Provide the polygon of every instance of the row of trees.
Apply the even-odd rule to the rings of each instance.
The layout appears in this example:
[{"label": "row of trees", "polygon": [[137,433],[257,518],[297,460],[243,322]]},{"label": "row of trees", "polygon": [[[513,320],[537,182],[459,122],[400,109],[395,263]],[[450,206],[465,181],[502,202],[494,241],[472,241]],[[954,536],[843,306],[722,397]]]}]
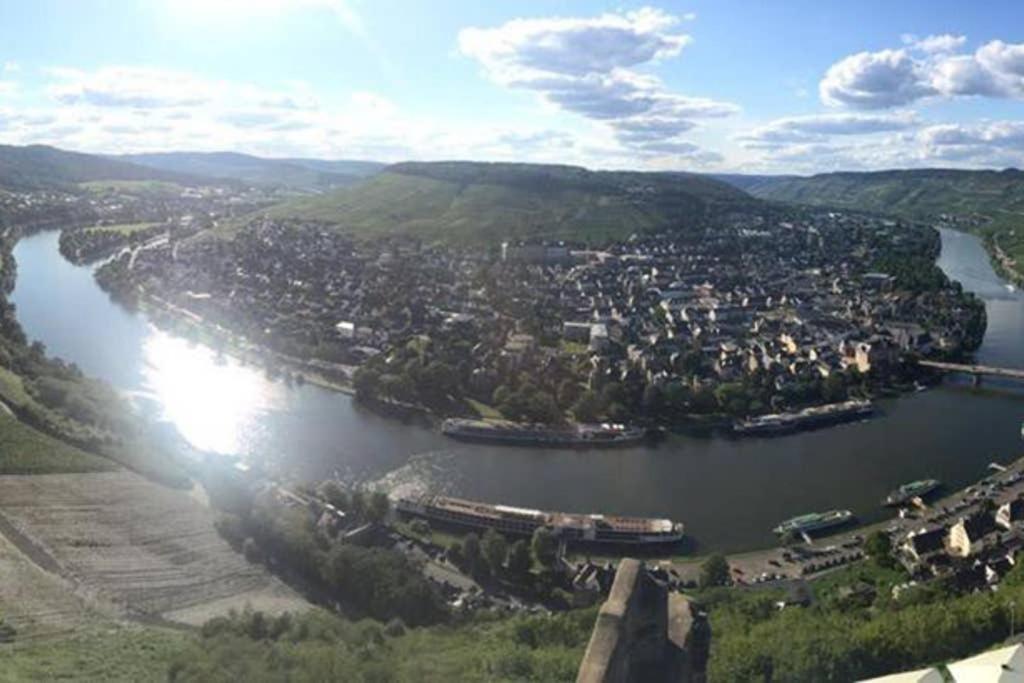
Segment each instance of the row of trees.
[{"label": "row of trees", "polygon": [[344,512],[355,522],[382,523],[387,517],[390,507],[390,503],[386,494],[381,491],[365,491],[361,489],[345,490],[337,480],[327,480],[318,487],[317,494],[324,500]]},{"label": "row of trees", "polygon": [[536,530],[528,543],[524,538],[510,544],[503,535],[492,529],[488,529],[481,537],[474,533],[467,534],[461,541],[454,541],[448,549],[448,557],[453,563],[478,577],[487,575],[504,576],[517,581],[523,581],[529,577],[534,562],[546,571],[552,569],[556,565],[558,545],[557,541],[549,529],[541,527]]}]

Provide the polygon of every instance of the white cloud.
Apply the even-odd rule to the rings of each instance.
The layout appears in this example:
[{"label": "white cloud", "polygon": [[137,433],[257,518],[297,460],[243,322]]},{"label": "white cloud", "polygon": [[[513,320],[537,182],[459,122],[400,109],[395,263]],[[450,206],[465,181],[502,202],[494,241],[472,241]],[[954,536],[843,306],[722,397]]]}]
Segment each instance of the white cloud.
[{"label": "white cloud", "polygon": [[904,36],[907,48],[858,53],[847,57],[832,65],[819,84],[821,99],[827,105],[866,109],[875,109],[906,105],[929,96],[953,97],[972,96],[1024,99],[1024,44],[1009,44],[999,40],[990,41],[971,54],[956,54],[956,50],[965,44],[964,37],[945,34],[919,40],[912,36]]},{"label": "white cloud", "polygon": [[844,136],[864,135],[912,129],[920,124],[913,112],[898,112],[888,114],[834,113],[788,117],[777,119],[736,137],[745,147],[756,148],[793,143],[822,142],[835,135]]},{"label": "white cloud", "polygon": [[970,123],[946,123],[926,125],[864,137],[848,137],[837,143],[838,138],[824,138],[793,142],[752,142],[744,146],[757,153],[747,164],[749,168],[766,172],[787,172],[814,173],[835,170],[875,170],[897,168],[945,167],[966,168],[999,168],[1024,166],[1024,121],[1002,120]]},{"label": "white cloud", "polygon": [[694,127],[693,118],[726,116],[739,111],[733,104],[669,92],[657,77],[634,70],[678,55],[691,40],[690,36],[672,31],[680,19],[658,9],[646,8],[631,12],[603,14],[592,18],[515,19],[495,28],[465,28],[458,36],[459,51],[480,63],[488,77],[504,86],[538,92],[544,100],[558,108],[607,125],[622,146],[642,155],[676,154],[687,159],[695,158],[694,145],[677,137]]},{"label": "white cloud", "polygon": [[[301,83],[289,83],[276,90],[229,82],[207,80],[191,74],[130,67],[113,67],[94,71],[55,69],[46,72],[52,82],[40,84],[29,100],[43,104],[8,108],[0,98],[0,141],[9,144],[43,143],[80,151],[104,153],[185,150],[211,151],[232,150],[270,156],[311,156],[325,158],[365,158],[383,161],[449,158],[512,160],[578,164],[595,167],[636,165],[636,155],[623,155],[621,149],[607,146],[607,130],[555,130],[526,122],[514,125],[437,121],[403,112],[397,104],[376,92],[356,91],[340,103],[319,103]],[[45,105],[45,94],[52,95],[52,104]]]},{"label": "white cloud", "polygon": [[894,50],[889,49],[876,52],[862,52],[845,58],[830,67],[819,85],[820,96],[827,105],[869,109],[885,108],[905,105],[936,92],[929,82],[928,75],[919,62],[902,49]]},{"label": "white cloud", "polygon": [[914,49],[927,53],[933,54],[952,53],[965,45],[967,36],[950,34],[930,35],[924,38],[919,38],[912,34],[904,34],[901,38],[903,43]]},{"label": "white cloud", "polygon": [[461,51],[481,62],[492,77],[501,82],[512,84],[558,74],[577,77],[595,73],[607,73],[618,68],[632,67],[658,59],[674,56],[692,39],[686,35],[667,32],[678,20],[658,9],[646,8],[624,14],[608,13],[592,19],[572,18],[525,19],[512,20],[495,29],[467,28],[461,31],[458,38]]},{"label": "white cloud", "polygon": [[11,61],[5,61],[2,65],[1,71],[5,73],[14,73],[20,71],[20,66],[17,62]]},{"label": "white cloud", "polygon": [[986,166],[1020,166],[1024,160],[1024,121],[1004,121],[988,121],[966,124],[943,124],[931,126],[921,130],[918,136],[924,154],[935,159],[964,161]]},{"label": "white cloud", "polygon": [[190,106],[208,103],[217,93],[216,85],[179,72],[137,67],[109,67],[92,72],[61,68],[48,70],[59,82],[49,87],[50,94],[62,104],[84,104],[101,107],[126,107],[149,108]]}]

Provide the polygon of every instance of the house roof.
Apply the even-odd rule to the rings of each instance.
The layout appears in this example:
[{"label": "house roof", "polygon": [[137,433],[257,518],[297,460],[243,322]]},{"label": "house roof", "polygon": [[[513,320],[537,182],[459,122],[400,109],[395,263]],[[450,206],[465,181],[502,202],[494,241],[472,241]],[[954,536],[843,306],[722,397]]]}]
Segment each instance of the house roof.
[{"label": "house roof", "polygon": [[942,527],[938,527],[933,529],[920,531],[912,535],[907,539],[916,554],[922,555],[941,550],[943,547],[946,530]]},{"label": "house roof", "polygon": [[981,512],[962,518],[961,522],[965,531],[970,539],[978,539],[995,530],[995,523],[993,515],[988,512]]}]

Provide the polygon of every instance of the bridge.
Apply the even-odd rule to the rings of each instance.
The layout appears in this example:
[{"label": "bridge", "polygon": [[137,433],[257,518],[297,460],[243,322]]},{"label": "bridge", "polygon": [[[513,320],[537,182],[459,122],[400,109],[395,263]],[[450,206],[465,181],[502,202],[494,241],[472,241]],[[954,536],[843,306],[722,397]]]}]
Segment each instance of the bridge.
[{"label": "bridge", "polygon": [[1024,381],[1024,369],[1005,368],[973,364],[963,364],[926,360],[918,360],[917,364],[922,367],[930,368],[945,372],[955,372],[973,375],[976,384],[980,383],[982,376],[1002,377]]}]

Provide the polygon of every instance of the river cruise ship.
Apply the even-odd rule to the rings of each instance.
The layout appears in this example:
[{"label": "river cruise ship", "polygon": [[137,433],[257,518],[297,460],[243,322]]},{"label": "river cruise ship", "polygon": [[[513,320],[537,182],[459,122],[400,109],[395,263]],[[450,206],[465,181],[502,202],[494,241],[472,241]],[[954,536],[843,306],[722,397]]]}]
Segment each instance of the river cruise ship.
[{"label": "river cruise ship", "polygon": [[525,446],[566,447],[605,447],[630,445],[642,441],[646,435],[646,429],[619,424],[576,424],[564,427],[522,423],[500,420],[486,420],[451,418],[443,422],[441,430],[444,435],[461,440]]},{"label": "river cruise ship", "polygon": [[843,525],[852,521],[855,515],[849,510],[833,510],[825,512],[808,514],[792,518],[781,523],[773,530],[777,534],[782,535],[790,532],[799,533],[807,533]]},{"label": "river cruise ship", "polygon": [[827,425],[856,419],[870,415],[874,410],[873,403],[865,400],[852,400],[844,402],[811,407],[796,412],[764,415],[737,421],[733,424],[733,431],[738,434],[745,435],[778,434]]},{"label": "river cruise ship", "polygon": [[537,528],[548,527],[558,539],[571,543],[624,544],[639,545],[676,543],[682,540],[684,533],[683,524],[666,519],[644,518],[553,512],[477,502],[442,496],[426,496],[419,498],[405,498],[397,500],[396,507],[399,512],[424,518],[431,521],[479,529],[493,529],[506,535],[531,536]]}]

